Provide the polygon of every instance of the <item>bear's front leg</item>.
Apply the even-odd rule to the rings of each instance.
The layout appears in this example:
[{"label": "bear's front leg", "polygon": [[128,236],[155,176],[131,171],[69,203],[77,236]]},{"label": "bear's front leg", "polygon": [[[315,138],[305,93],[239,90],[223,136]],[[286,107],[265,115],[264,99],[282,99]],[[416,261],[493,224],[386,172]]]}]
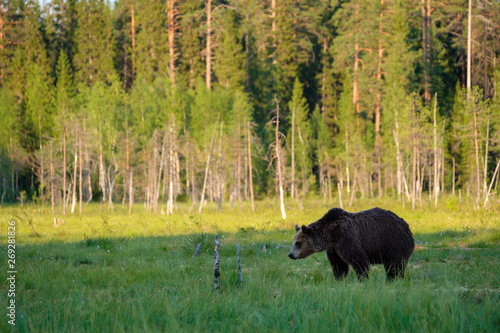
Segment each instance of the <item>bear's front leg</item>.
[{"label": "bear's front leg", "polygon": [[347,263],[338,255],[336,251],[333,248],[326,251],[327,257],[331,265],[333,272],[334,275],[336,279],[340,280],[346,277],[347,276],[349,267]]},{"label": "bear's front leg", "polygon": [[359,280],[361,281],[368,278],[369,272],[369,258],[361,248],[354,242],[350,242],[346,240],[337,247],[338,255],[346,262],[350,264],[353,268],[356,273]]}]

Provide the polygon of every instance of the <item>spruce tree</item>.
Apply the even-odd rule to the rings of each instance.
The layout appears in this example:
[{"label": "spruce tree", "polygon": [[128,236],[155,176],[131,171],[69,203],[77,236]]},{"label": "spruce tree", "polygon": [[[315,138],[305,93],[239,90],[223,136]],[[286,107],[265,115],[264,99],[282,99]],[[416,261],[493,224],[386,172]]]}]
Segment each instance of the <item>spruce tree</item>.
[{"label": "spruce tree", "polygon": [[134,55],[136,60],[136,76],[145,78],[148,82],[152,82],[156,77],[164,77],[168,75],[168,59],[167,55],[168,43],[168,36],[167,5],[165,1],[155,0],[137,1],[137,12],[136,23],[137,27],[136,42],[136,50]]},{"label": "spruce tree", "polygon": [[215,42],[220,45],[220,46],[215,49],[215,56],[214,73],[220,85],[234,89],[243,89],[245,80],[244,57],[243,48],[239,36],[239,31],[235,21],[235,14],[233,9],[225,9],[221,16],[222,23],[220,28],[223,31],[218,35],[220,39]]},{"label": "spruce tree", "polygon": [[73,60],[75,71],[75,78],[76,82],[85,84],[90,86],[97,81],[105,81],[110,80],[115,73],[113,64],[114,52],[110,10],[107,4],[102,0],[82,0],[77,5],[77,15],[78,27],[75,37],[75,52]]}]

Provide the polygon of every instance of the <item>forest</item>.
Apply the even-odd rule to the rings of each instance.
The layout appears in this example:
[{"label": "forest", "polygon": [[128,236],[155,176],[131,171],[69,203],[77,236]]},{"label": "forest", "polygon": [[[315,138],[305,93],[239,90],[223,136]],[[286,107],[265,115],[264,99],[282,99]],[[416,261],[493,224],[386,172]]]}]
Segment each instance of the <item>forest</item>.
[{"label": "forest", "polygon": [[497,204],[500,160],[500,2],[484,0],[382,0],[378,1],[296,0],[118,0],[114,2],[98,0],[2,0],[0,12],[0,203],[40,203],[65,214],[82,212],[89,202],[128,205],[130,211],[140,202],[148,212],[172,214],[180,201],[201,212],[207,202],[215,203],[217,210],[264,198],[280,200],[283,219],[286,215],[283,199],[295,200],[300,208],[311,195],[327,201],[338,200],[350,205],[359,198],[394,197],[412,209],[436,205],[443,196],[468,197],[476,208]]}]

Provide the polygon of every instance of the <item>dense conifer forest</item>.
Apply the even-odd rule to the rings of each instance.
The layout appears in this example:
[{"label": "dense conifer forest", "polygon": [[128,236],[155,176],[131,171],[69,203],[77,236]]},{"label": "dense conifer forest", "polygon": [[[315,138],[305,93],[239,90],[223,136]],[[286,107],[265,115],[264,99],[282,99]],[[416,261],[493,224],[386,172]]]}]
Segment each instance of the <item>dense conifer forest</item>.
[{"label": "dense conifer forest", "polygon": [[469,197],[477,208],[497,200],[500,158],[500,1],[364,0],[343,1],[279,0],[163,0],[51,0],[41,3],[31,0],[0,1],[0,194],[2,203],[36,201],[63,213],[80,213],[88,202],[97,201],[112,205],[142,203],[147,211],[171,214],[179,201],[187,202],[200,213],[206,202],[215,202],[218,209],[264,198],[296,200],[301,208],[308,196],[319,196],[330,203],[341,195],[345,206],[360,198],[392,196],[414,208],[436,204],[445,195]]}]

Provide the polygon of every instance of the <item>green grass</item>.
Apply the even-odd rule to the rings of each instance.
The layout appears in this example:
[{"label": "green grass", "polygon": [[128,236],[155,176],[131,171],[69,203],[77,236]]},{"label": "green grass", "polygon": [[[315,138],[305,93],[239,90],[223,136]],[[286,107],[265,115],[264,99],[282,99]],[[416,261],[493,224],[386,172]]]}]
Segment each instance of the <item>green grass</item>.
[{"label": "green grass", "polygon": [[[245,206],[231,210],[226,207],[219,213],[211,205],[200,215],[181,205],[174,216],[145,214],[140,205],[134,206],[135,214],[128,215],[123,207],[117,204],[112,214],[106,207],[96,204],[85,208],[85,215],[65,215],[65,224],[55,228],[50,210],[32,206],[5,206],[0,209],[1,252],[0,271],[6,272],[6,241],[7,221],[15,219],[17,235],[17,324],[14,330],[39,332],[62,331],[145,331],[339,331],[441,331],[445,332],[470,331],[495,332],[500,326],[500,215],[498,210],[480,211],[443,204],[439,209],[404,210],[394,201],[363,201],[346,210],[355,211],[377,206],[393,210],[408,222],[419,245],[410,261],[409,279],[387,283],[382,266],[372,266],[370,280],[358,282],[352,270],[345,281],[338,282],[334,279],[324,252],[305,260],[293,261],[287,258],[288,248],[276,248],[277,244],[290,245],[294,234],[293,225],[310,223],[324,214],[329,207],[320,200],[311,200],[303,211],[288,203],[288,220],[282,221],[273,201],[259,202],[255,213]],[[213,242],[215,233],[219,233],[221,264],[221,289],[213,292]],[[244,283],[238,282],[236,256],[236,241],[240,242]],[[7,281],[3,278],[0,282],[0,307],[5,310]],[[0,332],[13,330],[2,311]],[[197,243],[203,243],[200,256],[193,257]]]}]

